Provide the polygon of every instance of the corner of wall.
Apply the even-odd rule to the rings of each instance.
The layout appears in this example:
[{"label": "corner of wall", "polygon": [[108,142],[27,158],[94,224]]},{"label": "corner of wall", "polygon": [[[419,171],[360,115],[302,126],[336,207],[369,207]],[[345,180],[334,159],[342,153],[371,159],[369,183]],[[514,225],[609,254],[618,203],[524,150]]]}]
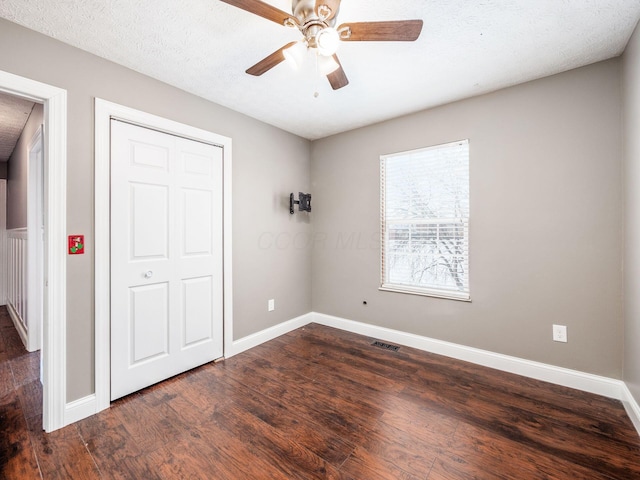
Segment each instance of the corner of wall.
[{"label": "corner of wall", "polygon": [[632,35],[623,54],[621,71],[623,116],[622,126],[623,140],[623,165],[624,219],[623,270],[624,274],[623,303],[624,336],[623,377],[629,398],[635,406],[633,410],[640,419],[638,404],[640,400],[640,300],[637,295],[637,290],[640,286],[640,192],[640,139],[637,134],[640,129],[640,23]]}]

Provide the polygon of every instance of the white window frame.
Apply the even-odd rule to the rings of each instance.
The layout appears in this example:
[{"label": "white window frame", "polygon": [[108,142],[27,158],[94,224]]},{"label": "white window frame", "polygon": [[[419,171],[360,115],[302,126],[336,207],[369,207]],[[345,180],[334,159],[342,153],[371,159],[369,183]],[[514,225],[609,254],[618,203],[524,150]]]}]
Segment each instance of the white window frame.
[{"label": "white window frame", "polygon": [[386,206],[385,195],[386,191],[385,162],[390,158],[415,154],[434,149],[443,149],[454,145],[469,144],[468,139],[441,144],[409,151],[399,152],[380,156],[380,215],[381,226],[380,269],[381,281],[379,290],[441,298],[464,301],[471,301],[470,292],[469,265],[469,221],[470,213],[466,218],[466,234],[467,254],[466,263],[467,271],[466,276],[467,280],[466,291],[459,291],[447,288],[430,288],[400,284],[395,284],[387,281],[387,274],[385,266],[385,256],[388,243],[388,231],[387,226],[394,223],[411,224],[426,224],[449,223],[456,217],[441,219],[388,220],[385,210]]}]

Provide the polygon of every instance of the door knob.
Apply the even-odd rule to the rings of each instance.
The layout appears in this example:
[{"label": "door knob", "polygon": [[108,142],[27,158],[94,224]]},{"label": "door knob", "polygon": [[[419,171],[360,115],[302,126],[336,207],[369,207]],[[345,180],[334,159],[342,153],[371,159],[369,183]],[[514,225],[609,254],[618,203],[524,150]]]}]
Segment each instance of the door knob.
[{"label": "door knob", "polygon": [[150,270],[148,271],[144,274],[144,276],[147,280],[148,279],[152,277],[153,276],[153,272]]}]

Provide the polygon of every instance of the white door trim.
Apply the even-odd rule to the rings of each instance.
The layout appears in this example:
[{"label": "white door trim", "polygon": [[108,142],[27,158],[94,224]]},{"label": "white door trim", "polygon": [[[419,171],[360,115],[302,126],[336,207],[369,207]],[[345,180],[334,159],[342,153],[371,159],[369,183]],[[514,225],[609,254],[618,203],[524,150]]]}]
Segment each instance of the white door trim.
[{"label": "white door trim", "polygon": [[0,179],[0,305],[6,305],[7,293],[7,283],[8,279],[7,264],[7,242],[6,219],[6,179]]},{"label": "white door trim", "polygon": [[223,188],[224,192],[223,221],[224,319],[224,351],[231,347],[232,335],[232,255],[231,188],[232,142],[230,138],[97,98],[95,102],[95,302],[95,377],[96,413],[109,407],[110,403],[110,216],[110,120],[114,118],[141,126],[199,141],[218,145],[223,148]]},{"label": "white door trim", "polygon": [[41,319],[42,305],[43,265],[42,250],[41,223],[43,211],[41,206],[43,163],[43,129],[40,125],[30,142],[28,148],[28,166],[27,232],[27,293],[26,297],[27,301],[26,313],[28,350],[32,352],[41,349],[42,317]]},{"label": "white door trim", "polygon": [[45,249],[44,272],[46,284],[44,296],[43,340],[42,345],[43,365],[43,429],[48,432],[64,427],[64,415],[66,403],[66,209],[67,168],[67,95],[65,90],[6,72],[0,71],[0,91],[44,104],[44,163],[45,203]]}]

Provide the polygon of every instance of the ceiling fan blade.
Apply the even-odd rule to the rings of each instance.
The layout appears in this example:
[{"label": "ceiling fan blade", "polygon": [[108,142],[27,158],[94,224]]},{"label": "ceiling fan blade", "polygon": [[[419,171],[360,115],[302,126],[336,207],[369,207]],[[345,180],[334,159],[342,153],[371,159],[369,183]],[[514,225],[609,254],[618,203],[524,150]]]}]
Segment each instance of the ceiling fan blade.
[{"label": "ceiling fan blade", "polygon": [[337,13],[339,9],[341,0],[316,0],[315,8],[315,12],[320,16],[320,8],[325,4],[330,10],[330,14],[324,20],[329,20],[333,18]]},{"label": "ceiling fan blade", "polygon": [[286,45],[271,54],[245,71],[247,72],[245,73],[256,76],[260,76],[280,63],[285,60],[284,56],[283,51],[297,43],[298,42],[291,42]]},{"label": "ceiling fan blade", "polygon": [[[346,41],[415,41],[419,36],[421,32],[423,24],[423,20],[405,20],[403,21],[360,22],[343,24],[338,27],[338,31],[341,32],[341,40]],[[342,33],[343,28],[346,32]],[[347,32],[350,31],[350,36]]]},{"label": "ceiling fan blade", "polygon": [[333,55],[334,60],[338,63],[339,67],[334,71],[328,74],[327,77],[333,89],[333,90],[337,90],[349,84],[349,81],[347,77],[337,56],[338,55]]},{"label": "ceiling fan blade", "polygon": [[283,11],[259,0],[220,0],[223,2],[239,8],[272,21],[281,25],[284,25],[286,21],[292,21],[296,25],[300,24],[298,20],[290,14]]}]

